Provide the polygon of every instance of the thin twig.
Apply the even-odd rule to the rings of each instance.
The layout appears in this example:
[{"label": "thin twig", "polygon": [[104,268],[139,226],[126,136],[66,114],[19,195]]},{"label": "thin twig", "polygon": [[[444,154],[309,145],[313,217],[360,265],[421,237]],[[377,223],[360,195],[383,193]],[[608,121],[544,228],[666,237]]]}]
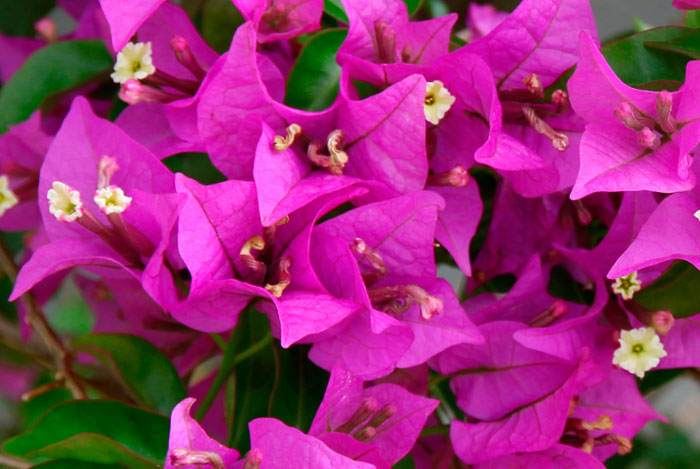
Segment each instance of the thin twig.
[{"label": "thin twig", "polygon": [[32,336],[28,341],[24,341],[16,324],[0,317],[0,343],[11,350],[31,359],[34,364],[43,369],[54,370],[53,359],[44,343],[39,338]]},{"label": "thin twig", "polygon": [[[27,291],[20,299],[26,310],[26,320],[38,333],[55,359],[57,374],[65,381],[66,387],[76,399],[86,399],[87,395],[78,381],[72,369],[71,359],[71,355],[56,332],[52,329],[40,307],[31,293]],[[0,266],[8,275],[12,283],[16,282],[18,269],[4,243],[0,240]]]}]

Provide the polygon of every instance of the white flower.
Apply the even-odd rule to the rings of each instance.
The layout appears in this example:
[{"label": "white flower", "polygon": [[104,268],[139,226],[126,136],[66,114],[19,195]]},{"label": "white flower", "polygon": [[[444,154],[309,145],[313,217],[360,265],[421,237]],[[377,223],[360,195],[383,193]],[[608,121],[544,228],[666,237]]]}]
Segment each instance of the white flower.
[{"label": "white flower", "polygon": [[699,210],[695,212],[694,215],[700,222],[700,210]]},{"label": "white flower", "polygon": [[124,191],[120,188],[111,184],[110,186],[96,190],[94,200],[102,212],[107,215],[117,213],[121,213],[127,209],[130,205],[132,198],[125,195]]},{"label": "white flower", "polygon": [[455,101],[455,97],[445,88],[442,82],[438,80],[426,83],[426,96],[424,102],[424,109],[425,119],[431,123],[437,125],[451,107]]},{"label": "white flower", "polygon": [[2,216],[5,212],[19,203],[19,199],[11,189],[9,179],[5,174],[0,177],[0,216]]},{"label": "white flower", "polygon": [[154,73],[156,69],[153,64],[152,59],[151,42],[134,44],[130,42],[118,53],[116,62],[114,66],[114,73],[110,74],[113,81],[117,83],[124,83],[130,79],[140,80],[145,78]]},{"label": "white flower", "polygon": [[66,222],[73,222],[83,215],[83,205],[80,198],[80,192],[63,183],[58,181],[54,181],[51,188],[46,195],[49,202],[49,207],[50,213],[54,215],[59,221]]},{"label": "white flower", "polygon": [[625,276],[615,279],[612,288],[613,292],[621,295],[624,300],[629,300],[633,298],[635,292],[641,290],[642,283],[637,277],[637,273],[636,271]]},{"label": "white flower", "polygon": [[634,374],[640,378],[644,377],[645,372],[655,367],[659,364],[661,358],[666,356],[667,354],[658,336],[653,328],[648,327],[634,329],[621,331],[620,340],[619,338],[620,347],[615,350],[613,357],[613,364],[618,366],[629,372]]}]

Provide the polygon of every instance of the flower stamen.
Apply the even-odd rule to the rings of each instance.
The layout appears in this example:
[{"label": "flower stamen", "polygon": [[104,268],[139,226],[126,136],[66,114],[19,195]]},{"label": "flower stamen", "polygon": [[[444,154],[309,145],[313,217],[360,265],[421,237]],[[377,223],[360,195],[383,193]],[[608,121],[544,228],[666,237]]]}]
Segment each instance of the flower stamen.
[{"label": "flower stamen", "polygon": [[302,128],[299,124],[293,123],[286,127],[286,137],[279,136],[275,136],[273,140],[273,144],[274,150],[280,152],[285,150],[291,146],[294,142],[297,136],[299,136],[302,132]]},{"label": "flower stamen", "polygon": [[436,125],[444,118],[446,114],[454,103],[456,99],[443,84],[440,80],[429,82],[426,83],[426,95],[424,101],[424,114],[426,121]]},{"label": "flower stamen", "polygon": [[612,286],[613,292],[620,295],[625,300],[631,300],[636,292],[641,290],[642,283],[638,278],[638,273],[635,271],[623,277],[616,278]]},{"label": "flower stamen", "polygon": [[645,372],[655,367],[659,364],[661,358],[668,356],[654,328],[648,327],[634,329],[621,331],[619,341],[620,346],[615,351],[613,357],[613,364],[618,366],[635,375],[640,378],[644,378]]},{"label": "flower stamen", "polygon": [[7,175],[0,175],[0,217],[8,210],[15,206],[19,203],[19,199],[10,187],[10,183],[9,179]]},{"label": "flower stamen", "polygon": [[550,125],[537,115],[536,111],[531,106],[526,106],[522,108],[523,114],[531,127],[537,132],[543,135],[549,139],[554,147],[559,151],[565,151],[569,145],[569,139],[567,135],[559,132],[556,132]]},{"label": "flower stamen", "polygon": [[47,193],[47,198],[49,202],[49,210],[60,222],[72,222],[83,216],[84,210],[79,191],[59,181],[53,181],[52,188]]},{"label": "flower stamen", "polygon": [[130,42],[117,54],[117,60],[114,66],[114,72],[110,75],[114,82],[122,84],[131,79],[141,80],[155,73],[156,69],[153,64],[152,59],[152,55],[151,42],[141,43],[135,43]]}]

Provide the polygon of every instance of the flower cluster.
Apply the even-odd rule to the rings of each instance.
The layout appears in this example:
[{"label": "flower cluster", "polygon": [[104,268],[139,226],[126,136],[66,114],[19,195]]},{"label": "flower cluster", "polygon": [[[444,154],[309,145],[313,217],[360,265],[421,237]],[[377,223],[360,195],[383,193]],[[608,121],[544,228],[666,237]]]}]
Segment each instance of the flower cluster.
[{"label": "flower cluster", "polygon": [[[338,29],[321,30],[324,1],[232,0],[245,21],[235,30],[228,50],[219,55],[202,38],[183,8],[167,0],[94,0],[72,6],[79,24],[74,35],[59,38],[49,19],[36,25],[41,37],[0,64],[6,82],[29,54],[49,43],[89,38],[103,39],[115,62],[110,84],[125,108],[117,115],[92,83],[66,93],[51,114],[38,111],[0,137],[0,229],[31,232],[10,300],[42,305],[64,281],[74,282],[95,315],[94,332],[129,334],[148,340],[164,353],[187,384],[187,397],[173,408],[165,468],[292,467],[387,468],[410,456],[417,467],[600,467],[610,455],[632,451],[632,439],[647,421],[661,418],[640,394],[636,379],[653,369],[700,367],[700,327],[694,311],[681,314],[654,294],[654,284],[671,283],[700,267],[700,198],[692,156],[700,140],[700,61],[688,61],[683,84],[657,92],[631,87],[619,77],[603,56],[589,0],[525,0],[510,14],[472,3],[468,12],[468,30],[453,36],[457,14],[414,22],[404,1],[343,0]],[[244,362],[260,345],[276,352],[276,390],[287,393],[279,352],[294,350],[331,376],[306,428],[271,412],[253,415],[246,429],[230,428],[231,394],[220,389],[232,373],[228,361]],[[244,323],[263,315],[272,338],[232,357]],[[203,153],[211,160],[215,183],[192,172],[170,170],[175,159],[201,166]],[[332,40],[338,43],[323,67],[299,81],[308,54],[320,54]],[[245,432],[251,439],[233,448],[232,432]],[[700,8],[698,1],[674,0],[677,8]],[[91,381],[76,370],[71,378],[89,389]],[[91,360],[67,353],[61,364]],[[310,91],[311,101],[292,103],[302,93]]]}]

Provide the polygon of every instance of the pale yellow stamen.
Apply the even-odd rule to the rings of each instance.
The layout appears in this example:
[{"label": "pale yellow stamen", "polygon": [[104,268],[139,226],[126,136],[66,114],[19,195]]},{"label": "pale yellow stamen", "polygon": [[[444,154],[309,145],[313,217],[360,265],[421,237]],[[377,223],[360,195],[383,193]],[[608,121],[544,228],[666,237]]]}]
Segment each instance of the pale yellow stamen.
[{"label": "pale yellow stamen", "polygon": [[275,136],[273,140],[273,144],[275,151],[284,151],[292,145],[298,135],[302,134],[302,129],[300,125],[294,123],[289,125],[286,129],[286,137],[279,136]]},{"label": "pale yellow stamen", "polygon": [[114,66],[114,73],[110,74],[113,81],[117,83],[124,83],[130,79],[142,80],[157,71],[153,64],[152,59],[151,42],[134,44],[130,42],[118,53],[116,62]]},{"label": "pale yellow stamen", "polygon": [[655,367],[659,364],[661,358],[668,356],[664,347],[654,329],[649,327],[644,327],[635,329],[621,331],[619,342],[620,346],[614,353],[613,358],[613,364],[643,379],[645,372]]},{"label": "pale yellow stamen", "polygon": [[59,221],[66,222],[72,222],[83,216],[83,205],[80,198],[80,192],[59,181],[53,181],[52,188],[47,193],[47,198],[49,202],[49,210]]},{"label": "pale yellow stamen", "polygon": [[620,295],[625,300],[629,300],[633,298],[635,292],[640,291],[642,283],[637,277],[638,273],[636,271],[625,276],[615,279],[612,288],[613,292]]},{"label": "pale yellow stamen", "polygon": [[0,177],[0,216],[2,216],[5,212],[19,203],[19,200],[15,193],[11,190],[9,178],[5,174]]},{"label": "pale yellow stamen", "polygon": [[125,195],[124,191],[120,188],[111,184],[110,186],[99,189],[95,192],[94,201],[105,215],[120,213],[124,212],[131,205],[132,198]]},{"label": "pale yellow stamen", "polygon": [[427,121],[433,124],[437,125],[449,110],[454,103],[456,99],[444,86],[441,81],[436,80],[426,84],[426,96],[424,102],[424,114]]}]

